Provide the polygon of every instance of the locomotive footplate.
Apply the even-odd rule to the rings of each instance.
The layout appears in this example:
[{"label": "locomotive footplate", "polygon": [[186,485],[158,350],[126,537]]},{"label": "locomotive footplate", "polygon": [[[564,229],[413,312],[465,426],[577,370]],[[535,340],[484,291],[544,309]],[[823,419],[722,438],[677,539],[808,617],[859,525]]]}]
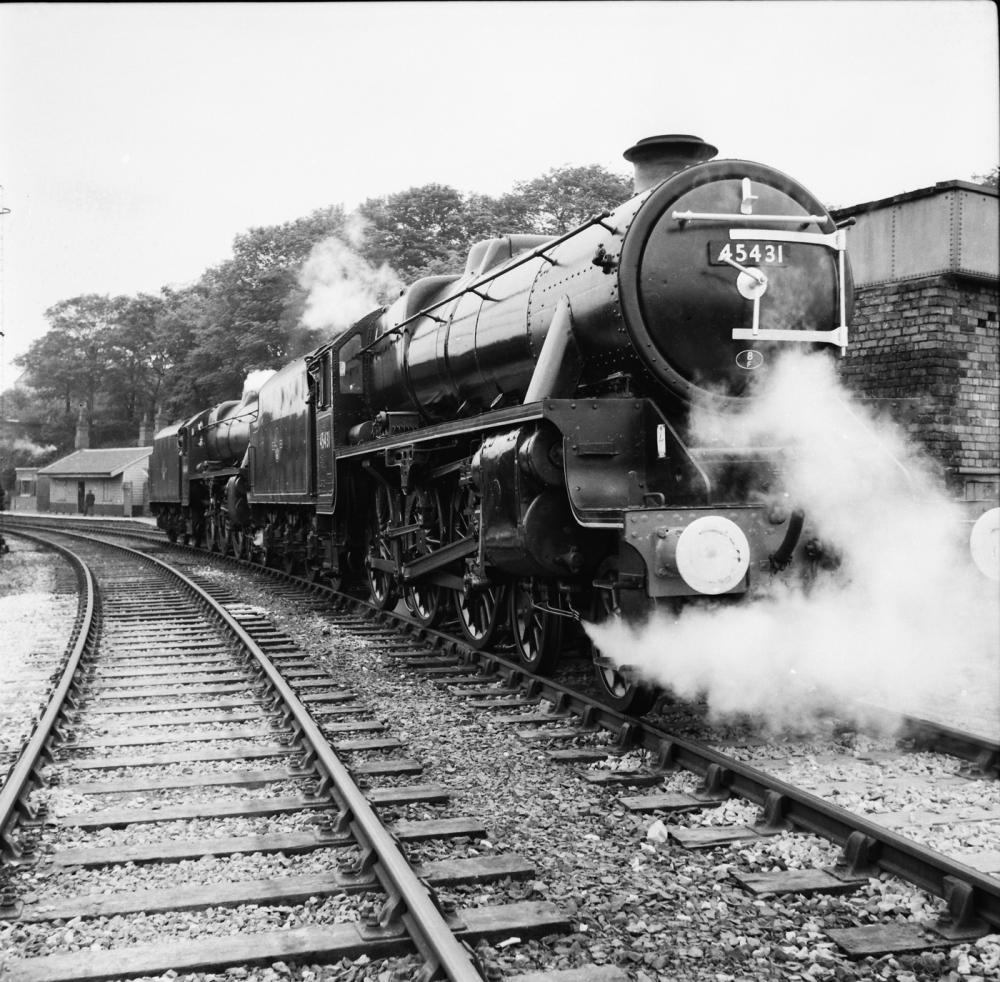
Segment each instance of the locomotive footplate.
[{"label": "locomotive footplate", "polygon": [[770,576],[774,571],[772,558],[786,542],[790,516],[762,506],[724,507],[706,507],[682,509],[634,509],[625,512],[625,523],[620,542],[621,564],[636,588],[644,578],[646,595],[652,598],[710,595],[742,595],[751,588],[755,576]]}]

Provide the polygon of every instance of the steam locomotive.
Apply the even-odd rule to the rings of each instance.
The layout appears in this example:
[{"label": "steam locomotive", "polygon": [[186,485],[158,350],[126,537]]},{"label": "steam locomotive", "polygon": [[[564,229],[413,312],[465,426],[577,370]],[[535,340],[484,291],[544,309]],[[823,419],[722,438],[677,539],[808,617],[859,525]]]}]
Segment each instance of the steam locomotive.
[{"label": "steam locomotive", "polygon": [[[514,233],[472,245],[463,273],[419,279],[393,305],[373,312],[237,401],[223,402],[157,434],[150,466],[152,508],[167,535],[336,583],[354,577],[380,609],[404,602],[423,625],[454,618],[469,644],[481,648],[505,631],[525,668],[542,674],[553,668],[565,630],[582,619],[642,618],[656,605],[745,596],[756,577],[778,575],[788,566],[824,563],[823,546],[782,493],[776,452],[693,446],[688,424],[692,406],[728,409],[746,399],[751,383],[788,344],[845,348],[853,294],[844,235],[818,199],[790,177],[758,162],[713,159],[717,150],[695,136],[675,135],[644,138],[624,154],[636,169],[636,195],[556,238]],[[639,679],[594,651],[597,681],[613,705],[636,714],[649,710],[654,694]]]}]

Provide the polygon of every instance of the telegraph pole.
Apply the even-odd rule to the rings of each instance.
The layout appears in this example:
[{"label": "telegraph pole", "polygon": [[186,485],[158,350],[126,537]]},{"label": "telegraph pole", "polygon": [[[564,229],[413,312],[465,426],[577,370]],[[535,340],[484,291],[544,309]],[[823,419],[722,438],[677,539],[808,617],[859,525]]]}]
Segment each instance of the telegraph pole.
[{"label": "telegraph pole", "polygon": [[[4,309],[4,224],[2,220],[4,216],[10,213],[10,209],[5,207],[3,199],[4,187],[0,184],[0,426],[6,429],[5,398],[5,381],[4,376],[5,354],[4,346],[5,332]],[[9,504],[9,498],[2,485],[2,475],[5,462],[4,456],[0,455],[0,499],[0,503],[5,509]],[[2,508],[0,508],[0,558],[8,549],[3,533],[3,525]]]}]

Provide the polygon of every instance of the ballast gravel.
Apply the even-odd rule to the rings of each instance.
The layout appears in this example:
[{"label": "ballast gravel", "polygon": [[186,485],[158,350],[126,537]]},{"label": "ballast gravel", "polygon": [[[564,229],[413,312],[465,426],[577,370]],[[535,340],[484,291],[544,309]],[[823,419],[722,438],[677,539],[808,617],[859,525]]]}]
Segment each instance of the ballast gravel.
[{"label": "ballast gravel", "polygon": [[258,853],[225,857],[207,856],[194,860],[171,863],[130,863],[119,866],[87,868],[71,867],[62,869],[57,879],[43,873],[26,873],[22,880],[27,890],[22,896],[23,901],[39,905],[44,912],[45,903],[120,892],[125,884],[128,890],[147,890],[250,881],[268,878],[331,873],[358,856],[357,847],[319,848],[307,853],[287,855],[283,853]]},{"label": "ballast gravel", "polygon": [[[491,977],[593,964],[618,964],[633,982],[735,982],[746,979],[819,980],[981,980],[1000,978],[1000,935],[917,955],[850,960],[826,937],[826,929],[879,922],[915,922],[940,915],[941,902],[890,877],[872,879],[852,895],[755,897],[734,882],[733,874],[832,865],[840,851],[813,836],[786,833],[702,851],[687,851],[654,832],[655,827],[746,825],[757,820],[757,808],[738,801],[679,815],[629,813],[617,800],[636,791],[591,786],[580,778],[580,769],[551,763],[543,746],[529,743],[413,671],[374,652],[375,645],[339,629],[326,616],[272,599],[246,577],[202,566],[201,575],[263,611],[330,671],[332,679],[390,718],[390,735],[407,745],[387,755],[415,757],[424,763],[424,774],[411,780],[443,783],[453,791],[450,806],[411,805],[381,810],[382,818],[472,815],[484,820],[488,838],[456,843],[422,843],[406,849],[413,859],[516,853],[532,860],[536,870],[530,879],[439,890],[444,904],[459,907],[525,899],[554,901],[572,920],[571,932],[531,941],[514,937],[477,948]],[[74,950],[206,935],[314,923],[311,917],[353,917],[335,898],[296,907],[217,909],[191,914],[102,919],[57,926],[58,943]],[[46,828],[42,841],[93,845],[293,830],[310,826],[316,816],[300,813],[266,818],[163,823],[90,831]],[[156,977],[203,982],[300,980],[307,982],[415,979],[420,963],[416,958],[375,961],[361,958],[324,966],[288,964]],[[178,866],[77,871],[69,889],[137,889],[136,883],[163,883]],[[228,863],[201,861],[183,864],[183,882],[211,882]],[[281,867],[280,857],[248,856],[231,868],[241,876]],[[824,745],[802,740],[754,750],[764,757],[795,756],[800,745],[819,753]],[[0,933],[0,950],[12,943],[20,953],[43,941],[43,931],[22,936]],[[630,769],[651,764],[643,754],[606,760],[595,769]],[[692,791],[698,782],[692,775],[670,774],[658,790]],[[374,912],[382,899],[373,895],[361,904],[349,909]],[[575,745],[603,746],[607,738],[595,732]],[[83,779],[101,780],[103,772],[78,771]],[[925,776],[933,781],[937,762],[927,761]],[[903,802],[917,802],[920,793],[912,788]],[[350,760],[371,759],[384,754],[348,755]]]},{"label": "ballast gravel", "polygon": [[64,560],[54,553],[45,551],[14,536],[7,538],[11,551],[0,556],[0,623],[3,629],[3,648],[0,660],[0,787],[45,708],[64,664],[70,634],[77,612],[77,597],[71,592],[74,581]]},{"label": "ballast gravel", "polygon": [[[533,880],[438,891],[446,903],[455,906],[521,899],[552,899],[573,918],[573,932],[537,941],[517,939],[480,947],[485,961],[502,976],[519,972],[607,963],[619,964],[635,982],[734,982],[738,979],[862,980],[995,979],[997,936],[924,954],[850,961],[826,936],[826,929],[884,921],[912,921],[939,916],[943,907],[937,899],[890,877],[872,880],[853,895],[754,897],[735,883],[732,873],[834,865],[840,850],[812,836],[787,833],[699,852],[646,838],[652,825],[724,826],[754,824],[757,808],[739,801],[676,816],[629,813],[615,801],[629,792],[585,786],[574,769],[551,763],[544,747],[521,742],[512,732],[402,665],[372,651],[375,646],[317,613],[273,611],[273,622],[324,663],[336,681],[357,691],[359,701],[392,708],[392,736],[407,742],[403,753],[425,763],[424,780],[445,782],[453,791],[451,814],[479,815],[489,828],[488,838],[466,845],[461,854],[519,853],[537,866]],[[291,969],[289,978],[379,978],[361,966]],[[446,843],[423,843],[406,850],[416,860],[455,855]],[[692,791],[699,782],[690,774],[674,774],[658,790]],[[267,607],[266,594],[240,582],[240,595]],[[643,754],[618,764],[610,757],[604,768],[650,766]],[[607,739],[596,732],[575,745],[600,745]],[[784,743],[779,753],[792,753],[809,738]],[[213,572],[218,581],[234,584],[226,573]]]},{"label": "ballast gravel", "polygon": [[305,904],[264,907],[249,905],[234,907],[211,907],[204,910],[92,918],[75,918],[66,922],[18,923],[0,922],[0,950],[13,957],[36,957],[55,952],[108,950],[118,946],[182,942],[187,939],[287,929],[308,925],[333,924],[356,921],[377,911],[382,899],[376,894],[355,896],[337,895],[312,899]]}]

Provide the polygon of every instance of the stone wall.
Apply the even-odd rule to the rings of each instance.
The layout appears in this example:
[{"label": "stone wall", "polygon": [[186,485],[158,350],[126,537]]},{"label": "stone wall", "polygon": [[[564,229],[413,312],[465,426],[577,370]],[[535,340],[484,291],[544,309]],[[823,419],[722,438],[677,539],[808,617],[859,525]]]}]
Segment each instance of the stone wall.
[{"label": "stone wall", "polygon": [[887,403],[887,408],[943,467],[951,487],[963,497],[979,497],[997,494],[997,474],[1000,469],[1000,418],[998,365],[1000,361],[1000,327],[998,323],[998,294],[996,281],[950,273],[896,282],[861,286],[856,292],[850,347],[840,367],[843,380],[858,394]]}]

